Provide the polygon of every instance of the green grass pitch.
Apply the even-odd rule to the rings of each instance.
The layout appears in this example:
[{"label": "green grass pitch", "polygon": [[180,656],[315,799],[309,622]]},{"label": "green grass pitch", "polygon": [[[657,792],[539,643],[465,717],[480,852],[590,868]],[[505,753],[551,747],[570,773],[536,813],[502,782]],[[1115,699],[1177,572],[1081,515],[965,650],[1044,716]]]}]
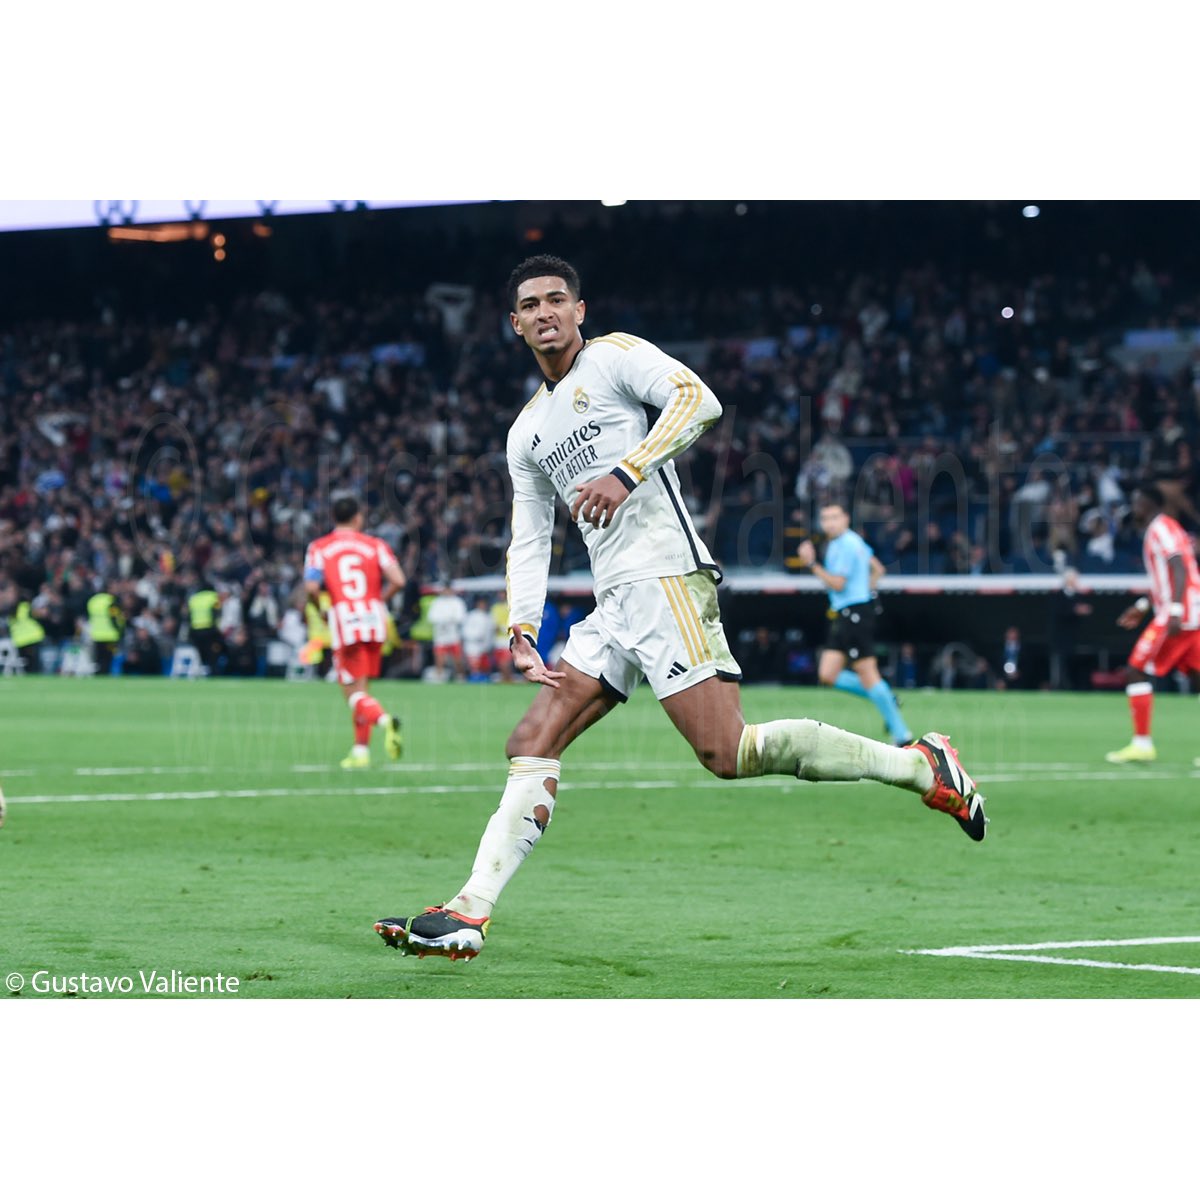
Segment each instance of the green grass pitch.
[{"label": "green grass pitch", "polygon": [[[780,778],[728,784],[706,775],[645,688],[567,751],[554,824],[503,896],[485,950],[474,962],[405,958],[383,946],[371,923],[446,899],[462,883],[504,780],[503,740],[534,694],[530,686],[376,684],[375,693],[405,721],[406,758],[389,765],[376,734],[372,769],[346,774],[335,766],[351,741],[348,713],[333,685],[254,681],[20,678],[0,680],[0,782],[11,803],[0,841],[0,974],[123,975],[146,971],[239,977],[239,997],[560,998],[1185,997],[1200,996],[1200,843],[1196,835],[1200,709],[1194,697],[1160,696],[1154,718],[1160,760],[1150,768],[1107,767],[1102,754],[1128,741],[1128,716],[1121,694],[909,693],[903,710],[914,729],[948,731],[989,798],[990,836],[979,846],[912,795],[873,784],[814,785]],[[808,688],[745,690],[747,720],[809,715],[876,737],[881,723],[865,701]],[[904,951],[1012,945],[1017,960]],[[1048,942],[1167,942],[1033,949]]]}]

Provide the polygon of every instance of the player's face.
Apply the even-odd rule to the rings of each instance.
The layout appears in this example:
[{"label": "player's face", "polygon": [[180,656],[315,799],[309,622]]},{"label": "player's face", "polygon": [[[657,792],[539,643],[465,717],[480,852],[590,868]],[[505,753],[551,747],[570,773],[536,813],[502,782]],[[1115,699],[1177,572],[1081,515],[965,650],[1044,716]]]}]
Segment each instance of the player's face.
[{"label": "player's face", "polygon": [[517,295],[517,309],[509,315],[514,331],[535,351],[551,356],[560,353],[575,343],[578,328],[584,319],[585,303],[572,296],[564,280],[559,277],[550,276],[529,279],[519,285]]},{"label": "player's face", "polygon": [[841,507],[828,507],[822,509],[819,514],[819,518],[822,531],[827,538],[836,538],[845,532],[849,527],[849,516]]}]

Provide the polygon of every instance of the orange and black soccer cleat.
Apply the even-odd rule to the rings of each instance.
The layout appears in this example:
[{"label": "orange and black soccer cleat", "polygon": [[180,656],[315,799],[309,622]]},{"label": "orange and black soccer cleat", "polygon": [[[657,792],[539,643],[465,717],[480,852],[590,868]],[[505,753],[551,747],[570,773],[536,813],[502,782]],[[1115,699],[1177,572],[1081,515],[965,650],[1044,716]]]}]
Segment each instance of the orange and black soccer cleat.
[{"label": "orange and black soccer cleat", "polygon": [[984,797],[979,793],[973,780],[964,770],[948,737],[938,733],[929,733],[916,740],[910,748],[918,749],[930,762],[935,784],[922,798],[927,806],[951,815],[973,841],[983,841],[989,821],[984,812]]},{"label": "orange and black soccer cleat", "polygon": [[401,953],[421,957],[428,955],[445,956],[452,960],[473,958],[481,951],[490,923],[490,918],[469,918],[439,906],[427,908],[420,916],[410,917],[382,918],[373,927],[390,947],[398,949]]}]

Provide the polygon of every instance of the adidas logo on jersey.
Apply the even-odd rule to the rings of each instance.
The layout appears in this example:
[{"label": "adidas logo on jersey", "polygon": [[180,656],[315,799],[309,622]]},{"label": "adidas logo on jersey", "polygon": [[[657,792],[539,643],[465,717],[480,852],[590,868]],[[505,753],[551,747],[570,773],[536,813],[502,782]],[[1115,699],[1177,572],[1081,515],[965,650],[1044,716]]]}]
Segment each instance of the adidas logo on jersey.
[{"label": "adidas logo on jersey", "polygon": [[531,445],[531,450],[535,450],[541,442],[540,434],[536,434]]},{"label": "adidas logo on jersey", "polygon": [[668,678],[674,678],[686,673],[687,668],[678,662],[673,662],[671,669],[668,672]]}]

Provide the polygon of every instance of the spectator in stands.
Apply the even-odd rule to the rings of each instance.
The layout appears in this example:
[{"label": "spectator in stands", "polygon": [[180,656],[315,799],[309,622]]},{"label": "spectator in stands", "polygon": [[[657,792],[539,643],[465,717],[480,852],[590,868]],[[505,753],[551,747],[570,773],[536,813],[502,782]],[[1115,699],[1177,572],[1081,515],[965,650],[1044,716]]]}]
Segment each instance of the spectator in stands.
[{"label": "spectator in stands", "polygon": [[463,625],[467,615],[465,603],[454,590],[451,582],[445,581],[430,606],[427,615],[433,631],[432,636],[434,667],[442,681],[453,678],[461,681],[465,676],[465,668],[462,643],[463,637]]},{"label": "spectator in stands", "polygon": [[240,625],[230,631],[225,649],[225,674],[231,676],[249,677],[258,675],[258,656],[245,627]]},{"label": "spectator in stands", "polygon": [[133,628],[125,643],[123,673],[136,675],[155,676],[163,674],[163,658],[157,642],[144,624]]},{"label": "spectator in stands", "polygon": [[492,652],[494,637],[494,628],[490,600],[485,594],[478,594],[463,623],[463,648],[467,663],[470,681],[485,682],[490,678],[492,666]]}]

